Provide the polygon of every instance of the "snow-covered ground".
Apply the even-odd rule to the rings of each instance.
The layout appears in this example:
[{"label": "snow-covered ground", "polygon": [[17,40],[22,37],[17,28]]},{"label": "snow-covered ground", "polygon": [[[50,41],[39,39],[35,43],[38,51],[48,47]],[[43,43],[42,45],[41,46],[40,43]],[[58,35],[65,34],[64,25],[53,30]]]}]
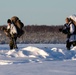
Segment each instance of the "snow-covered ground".
[{"label": "snow-covered ground", "polygon": [[9,50],[9,48],[8,44],[3,45],[5,44],[1,45],[0,46],[0,75],[76,75],[76,47],[72,48],[70,51],[66,50],[65,44],[19,44],[18,47],[20,47],[16,50]]}]

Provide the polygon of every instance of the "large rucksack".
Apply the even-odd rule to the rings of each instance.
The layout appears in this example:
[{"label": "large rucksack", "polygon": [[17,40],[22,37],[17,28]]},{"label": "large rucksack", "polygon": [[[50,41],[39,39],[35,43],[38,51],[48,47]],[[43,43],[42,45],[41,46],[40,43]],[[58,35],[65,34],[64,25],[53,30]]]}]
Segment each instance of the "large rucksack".
[{"label": "large rucksack", "polygon": [[12,23],[14,23],[14,24],[17,29],[18,35],[17,33],[18,37],[20,37],[24,34],[24,30],[23,29],[24,25],[21,21],[17,16],[13,16],[11,19]]},{"label": "large rucksack", "polygon": [[74,13],[73,15],[69,16],[70,20],[72,21],[75,26],[76,26],[76,15]]},{"label": "large rucksack", "polygon": [[74,24],[75,28],[74,34],[76,34],[76,14],[72,14],[74,15],[69,16],[71,22]]}]

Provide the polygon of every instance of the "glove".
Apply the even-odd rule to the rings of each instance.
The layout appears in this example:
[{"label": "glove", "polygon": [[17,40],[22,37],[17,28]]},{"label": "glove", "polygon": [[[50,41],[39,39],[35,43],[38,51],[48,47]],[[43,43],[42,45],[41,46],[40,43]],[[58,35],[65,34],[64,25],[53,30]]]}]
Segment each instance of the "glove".
[{"label": "glove", "polygon": [[61,28],[59,30],[61,33],[63,29]]}]

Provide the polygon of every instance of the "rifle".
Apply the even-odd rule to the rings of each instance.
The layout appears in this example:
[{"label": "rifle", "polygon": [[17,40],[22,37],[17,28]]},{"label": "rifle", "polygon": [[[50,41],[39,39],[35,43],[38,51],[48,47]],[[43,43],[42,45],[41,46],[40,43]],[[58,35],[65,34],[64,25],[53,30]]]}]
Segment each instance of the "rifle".
[{"label": "rifle", "polygon": [[5,34],[6,36],[10,37],[9,29],[8,31],[7,28],[3,27],[2,27],[1,29]]}]

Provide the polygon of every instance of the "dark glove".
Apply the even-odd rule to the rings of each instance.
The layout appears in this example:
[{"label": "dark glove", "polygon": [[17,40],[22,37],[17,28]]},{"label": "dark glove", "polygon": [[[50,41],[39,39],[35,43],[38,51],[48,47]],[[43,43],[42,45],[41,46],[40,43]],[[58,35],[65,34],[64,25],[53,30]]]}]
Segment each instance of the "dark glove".
[{"label": "dark glove", "polygon": [[64,29],[60,28],[59,31],[62,32],[63,30]]}]

